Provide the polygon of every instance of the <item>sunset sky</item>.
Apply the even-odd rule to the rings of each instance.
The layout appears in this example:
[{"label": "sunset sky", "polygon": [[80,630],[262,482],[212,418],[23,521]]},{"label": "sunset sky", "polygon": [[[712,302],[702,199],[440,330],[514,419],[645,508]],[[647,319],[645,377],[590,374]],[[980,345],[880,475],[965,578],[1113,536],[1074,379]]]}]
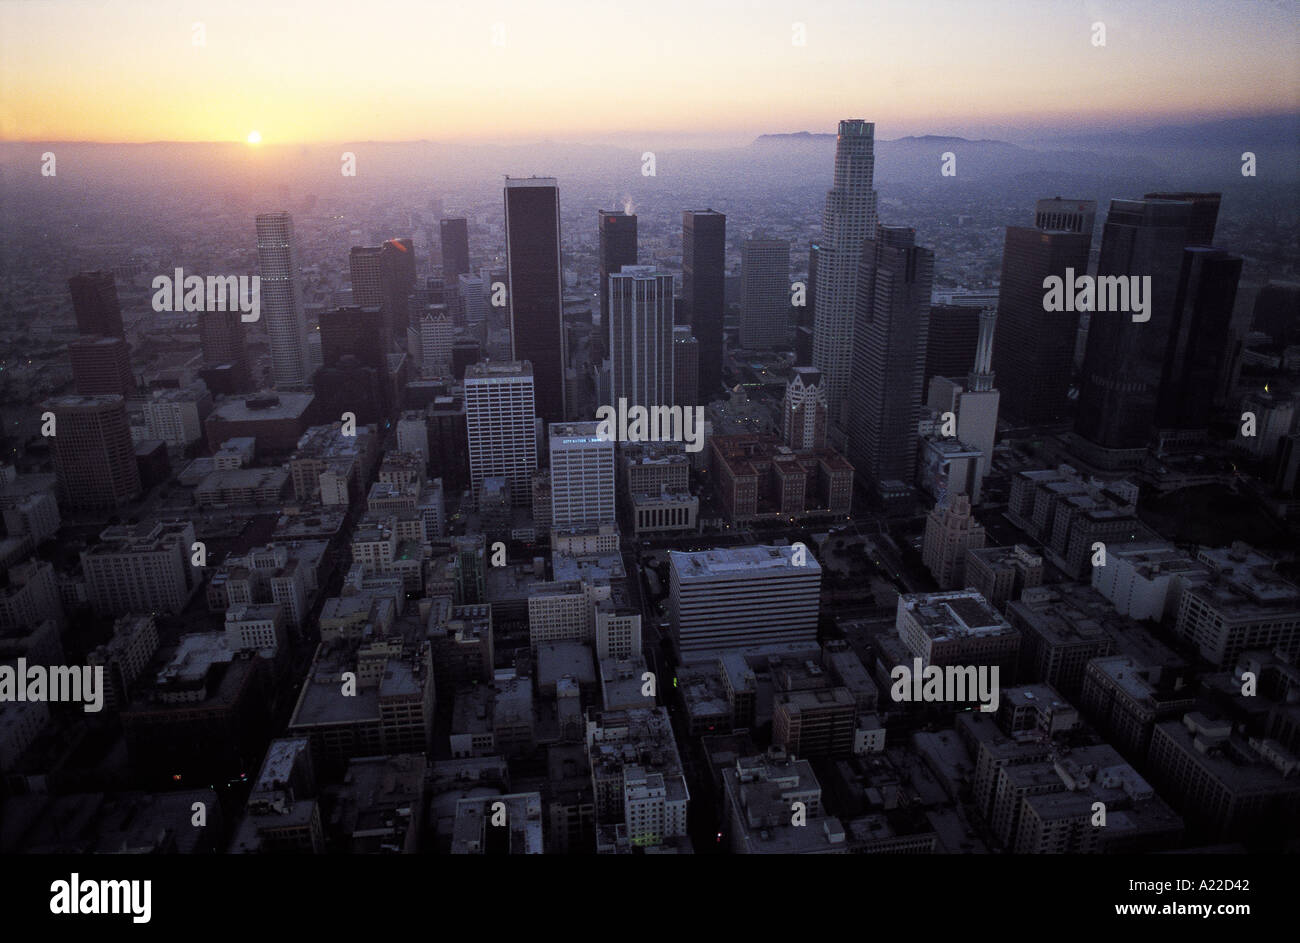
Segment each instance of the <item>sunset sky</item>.
[{"label": "sunset sky", "polygon": [[[969,134],[1008,128],[1113,127],[1300,109],[1299,29],[1293,0],[900,0],[640,0],[557,0],[446,2],[215,0],[209,2],[12,0],[0,3],[0,141],[243,141],[256,129],[267,144],[371,140],[634,141],[638,133],[676,133],[726,143],[773,131],[833,130],[838,118],[858,114],[876,122],[882,136],[932,132]],[[1106,47],[1093,47],[1091,24],[1105,23]],[[806,25],[806,46],[791,43],[796,22]],[[206,45],[193,45],[194,23],[203,23]],[[496,24],[504,27],[504,46],[493,45]]]}]

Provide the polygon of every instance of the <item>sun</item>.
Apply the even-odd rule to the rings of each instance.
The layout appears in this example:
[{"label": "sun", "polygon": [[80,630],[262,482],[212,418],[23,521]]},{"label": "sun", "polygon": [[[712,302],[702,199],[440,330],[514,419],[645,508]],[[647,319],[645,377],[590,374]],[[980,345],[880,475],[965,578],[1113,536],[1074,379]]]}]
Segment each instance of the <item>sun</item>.
[{"label": "sun", "polygon": [[258,145],[261,141],[261,135],[259,131],[255,130],[249,132],[247,139],[247,143],[251,145]]}]

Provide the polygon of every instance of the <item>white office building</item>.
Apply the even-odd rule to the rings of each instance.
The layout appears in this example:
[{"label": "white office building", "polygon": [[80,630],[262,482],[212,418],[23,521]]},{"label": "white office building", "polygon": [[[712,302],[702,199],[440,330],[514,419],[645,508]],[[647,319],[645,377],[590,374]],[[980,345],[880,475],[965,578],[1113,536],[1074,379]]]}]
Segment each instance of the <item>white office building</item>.
[{"label": "white office building", "polygon": [[597,422],[551,423],[549,444],[552,523],[554,527],[564,528],[611,523],[615,521],[615,444],[612,439],[602,440],[597,434]]},{"label": "white office building", "polygon": [[488,362],[468,366],[465,374],[464,393],[471,481],[476,501],[486,477],[503,477],[509,482],[513,504],[525,506],[531,502],[532,478],[538,467],[538,447],[535,418],[533,370],[529,361]]},{"label": "white office building", "polygon": [[672,635],[683,663],[699,662],[726,650],[796,644],[816,645],[821,568],[809,549],[786,546],[757,546],[692,552],[670,552],[670,614]]}]

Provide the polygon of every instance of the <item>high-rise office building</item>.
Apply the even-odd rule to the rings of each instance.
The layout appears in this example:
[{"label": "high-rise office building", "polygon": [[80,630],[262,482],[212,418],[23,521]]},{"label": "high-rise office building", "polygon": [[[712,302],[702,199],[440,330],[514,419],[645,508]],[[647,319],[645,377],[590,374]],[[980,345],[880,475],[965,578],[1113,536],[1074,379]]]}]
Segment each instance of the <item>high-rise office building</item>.
[{"label": "high-rise office building", "polygon": [[782,438],[785,446],[796,451],[821,449],[825,447],[828,410],[825,385],[820,371],[811,367],[795,367],[793,378],[787,383],[782,410]]},{"label": "high-rise office building", "polygon": [[609,276],[619,272],[626,266],[637,264],[637,216],[623,211],[600,211],[598,219],[599,251],[599,283],[601,324],[607,331],[609,304]]},{"label": "high-rise office building", "polygon": [[1193,433],[1207,429],[1216,397],[1222,401],[1228,392],[1234,349],[1245,332],[1245,325],[1233,318],[1237,288],[1244,260],[1221,249],[1202,246],[1190,246],[1185,249],[1157,402],[1155,424],[1162,434]]},{"label": "high-rise office building", "polygon": [[699,392],[699,345],[692,333],[689,325],[675,325],[673,332],[673,388],[675,405],[690,407],[700,405]]},{"label": "high-rise office building", "polygon": [[980,311],[978,307],[963,305],[933,304],[930,311],[924,382],[927,389],[932,377],[958,377],[967,372],[974,359],[979,335]]},{"label": "high-rise office building", "polygon": [[446,284],[452,284],[457,276],[470,273],[467,220],[463,218],[449,218],[440,220],[440,235],[443,279]]},{"label": "high-rise office building", "polygon": [[756,236],[742,243],[742,298],[740,332],[740,347],[747,349],[766,350],[786,347],[788,340],[790,301],[790,247],[787,241]]},{"label": "high-rise office building", "polygon": [[857,285],[857,318],[852,330],[853,349],[848,432],[849,457],[858,473],[875,486],[887,481],[911,481],[915,467],[934,259],[933,251],[915,245],[915,230],[906,227],[880,226],[876,238],[863,240]]},{"label": "high-rise office building", "polygon": [[1189,243],[1194,204],[1184,201],[1150,200],[1112,200],[1103,231],[1097,276],[1149,277],[1148,320],[1134,323],[1130,312],[1095,312],[1091,315],[1074,431],[1091,446],[1088,459],[1099,467],[1119,467],[1132,463],[1150,441],[1156,417],[1156,403],[1172,326],[1185,248]]},{"label": "high-rise office building", "polygon": [[514,505],[527,505],[531,499],[532,477],[538,466],[533,367],[529,362],[482,362],[467,367],[464,383],[464,397],[471,484],[477,501],[486,477],[502,477],[509,485]]},{"label": "high-rise office building", "polygon": [[349,254],[349,264],[354,305],[365,308],[378,308],[382,315],[382,336],[385,341],[384,352],[388,353],[394,337],[404,343],[409,321],[409,297],[415,286],[415,264],[413,243],[410,238],[388,239],[379,246],[353,246]]},{"label": "high-rise office building", "polygon": [[59,490],[59,503],[62,510],[106,511],[115,509],[139,496],[141,486],[124,399],[119,396],[63,396],[44,402],[41,408],[54,414],[55,434],[48,438]]},{"label": "high-rise office building", "polygon": [[388,239],[380,247],[381,288],[385,315],[390,337],[404,345],[407,331],[410,324],[409,299],[416,286],[416,264],[413,239],[406,237]]},{"label": "high-rise office building", "polygon": [[609,305],[606,331],[611,365],[611,402],[616,405],[621,397],[629,404],[649,408],[673,405],[674,354],[673,295],[673,276],[659,273],[653,266],[629,265],[609,277]]},{"label": "high-rise office building", "polygon": [[204,311],[199,318],[199,336],[205,370],[219,376],[213,383],[205,380],[214,393],[228,393],[247,392],[253,388],[252,376],[245,335],[245,330],[241,311]]},{"label": "high-rise office building", "polygon": [[1192,204],[1188,229],[1187,246],[1213,246],[1215,233],[1222,194],[1210,192],[1184,192],[1149,193],[1144,195],[1144,200],[1169,200],[1187,202]]},{"label": "high-rise office building", "polygon": [[805,550],[801,559],[797,548],[786,546],[752,546],[670,554],[670,613],[672,637],[682,662],[689,663],[716,658],[722,651],[775,645],[816,644],[821,568],[817,560]]},{"label": "high-rise office building", "polygon": [[382,309],[378,306],[353,305],[323,311],[320,315],[321,347],[323,366],[335,367],[346,357],[355,357],[359,363],[387,375],[387,357],[381,329],[383,325]]},{"label": "high-rise office building", "polygon": [[821,233],[815,245],[815,299],[813,345],[813,362],[824,374],[832,422],[839,426],[845,426],[844,405],[849,395],[850,371],[854,357],[853,335],[858,299],[857,283],[864,241],[875,236],[877,224],[876,193],[872,188],[874,172],[874,124],[857,118],[839,122],[832,189],[828,192],[824,208]]},{"label": "high-rise office building", "polygon": [[1086,235],[1090,241],[1095,224],[1096,201],[1084,200],[1074,200],[1057,198],[1037,200],[1035,208],[1034,228],[1043,231],[1066,232]]},{"label": "high-rise office building", "polygon": [[128,397],[136,391],[127,343],[119,337],[84,335],[68,343],[68,347],[77,393],[82,396],[113,395]]},{"label": "high-rise office building", "polygon": [[257,245],[260,276],[260,306],[271,349],[273,382],[276,388],[304,388],[307,384],[310,372],[292,218],[287,212],[258,214],[256,218]]},{"label": "high-rise office building", "polygon": [[566,335],[562,315],[562,275],[560,245],[560,220],[558,187],[555,178],[507,178],[505,185],[505,222],[507,245],[507,287],[513,360],[531,362],[535,387],[537,415],[548,422],[564,420],[565,406]]},{"label": "high-rise office building", "polygon": [[725,262],[726,216],[710,209],[701,211],[684,211],[683,216],[683,274],[682,281],[683,315],[699,345],[699,373],[698,392],[701,402],[708,403],[722,394],[723,325],[726,308],[725,297]]},{"label": "high-rise office building", "polygon": [[613,523],[615,517],[615,442],[611,439],[603,439],[597,435],[598,422],[578,422],[551,424],[549,433],[550,477],[552,524],[556,529]]},{"label": "high-rise office building", "polygon": [[68,283],[79,333],[83,335],[98,335],[125,338],[124,328],[114,275],[111,271],[82,272],[70,278]]},{"label": "high-rise office building", "polygon": [[933,377],[927,388],[927,406],[941,415],[952,411],[956,420],[956,438],[963,446],[978,452],[970,478],[970,501],[979,503],[983,481],[991,466],[1000,402],[1000,392],[994,388],[994,374],[991,368],[994,335],[997,318],[995,309],[987,308],[978,313],[979,330],[972,368],[967,373],[964,386],[956,377]]},{"label": "high-rise office building", "polygon": [[[1046,424],[1064,419],[1069,407],[1068,397],[1079,316],[1078,312],[1045,312],[1043,282],[1049,277],[1065,278],[1067,268],[1078,274],[1087,273],[1092,229],[1082,232],[1022,227],[1007,227],[1003,254],[998,305],[999,339],[992,364],[999,379],[1004,414],[1017,423]],[[1090,201],[1071,201],[1069,205],[1086,207],[1078,212],[1089,215]],[[1049,213],[1044,220],[1059,225],[1071,224]]]}]

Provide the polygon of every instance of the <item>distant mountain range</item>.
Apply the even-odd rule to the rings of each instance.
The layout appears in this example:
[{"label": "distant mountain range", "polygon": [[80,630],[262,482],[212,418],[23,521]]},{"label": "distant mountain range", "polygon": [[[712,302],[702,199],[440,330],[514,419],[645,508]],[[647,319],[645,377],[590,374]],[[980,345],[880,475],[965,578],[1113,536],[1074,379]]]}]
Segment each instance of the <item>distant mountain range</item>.
[{"label": "distant mountain range", "polygon": [[[1178,125],[1162,125],[1140,131],[1112,131],[1059,133],[1046,131],[1032,137],[1041,143],[1080,145],[1091,147],[1123,147],[1241,145],[1244,150],[1263,145],[1300,146],[1300,113],[1291,113],[1212,120]],[[878,140],[881,144],[936,146],[947,145],[996,145],[1016,147],[1009,142],[987,139],[973,140],[955,136],[924,135]],[[791,133],[762,134],[754,140],[753,145],[815,145],[834,144],[837,134],[803,131]]]}]

